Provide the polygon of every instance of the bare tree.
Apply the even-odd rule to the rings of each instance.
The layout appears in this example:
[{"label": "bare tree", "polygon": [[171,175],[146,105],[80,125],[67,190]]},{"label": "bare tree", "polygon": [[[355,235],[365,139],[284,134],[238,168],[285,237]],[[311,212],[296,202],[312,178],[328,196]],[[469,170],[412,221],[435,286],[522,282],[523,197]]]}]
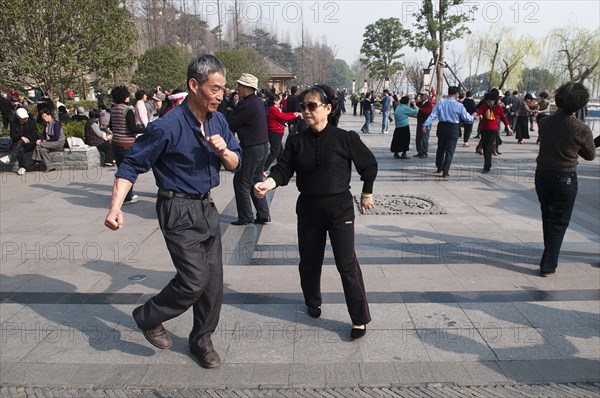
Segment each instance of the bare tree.
[{"label": "bare tree", "polygon": [[552,66],[556,73],[565,80],[572,82],[582,82],[592,76],[599,66],[600,60],[600,28],[593,31],[579,28],[567,27],[554,29],[549,33],[550,40],[548,44],[549,58],[555,60]]},{"label": "bare tree", "polygon": [[[471,62],[469,62],[469,81],[467,82],[467,86],[469,90],[473,90],[473,84],[472,77],[479,75],[479,69],[484,61],[485,44],[487,41],[487,35],[479,32],[468,37],[467,43],[467,51],[466,53],[467,57],[471,59]],[[475,67],[473,71],[473,62],[475,62]]]},{"label": "bare tree", "polygon": [[423,68],[424,70],[425,65],[421,62],[413,58],[405,64],[404,76],[407,80],[408,84],[416,93],[420,92],[423,87],[424,73]]}]

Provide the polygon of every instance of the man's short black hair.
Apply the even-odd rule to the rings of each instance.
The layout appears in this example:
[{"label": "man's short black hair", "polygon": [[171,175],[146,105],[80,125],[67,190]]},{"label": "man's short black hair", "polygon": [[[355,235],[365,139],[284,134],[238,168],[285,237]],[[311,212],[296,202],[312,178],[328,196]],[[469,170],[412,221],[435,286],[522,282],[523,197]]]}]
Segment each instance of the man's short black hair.
[{"label": "man's short black hair", "polygon": [[456,86],[450,86],[448,89],[448,95],[452,95],[456,94],[460,92],[460,89]]}]

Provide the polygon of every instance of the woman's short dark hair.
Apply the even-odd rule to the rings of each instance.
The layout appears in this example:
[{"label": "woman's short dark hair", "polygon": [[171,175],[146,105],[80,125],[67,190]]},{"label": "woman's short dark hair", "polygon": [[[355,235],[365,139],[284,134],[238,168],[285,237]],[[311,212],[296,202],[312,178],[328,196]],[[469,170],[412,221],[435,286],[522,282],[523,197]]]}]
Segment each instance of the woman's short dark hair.
[{"label": "woman's short dark hair", "polygon": [[111,96],[114,103],[118,104],[122,104],[126,103],[127,98],[130,97],[130,93],[126,86],[115,86],[111,91]]},{"label": "woman's short dark hair", "polygon": [[[68,113],[66,107],[64,105],[60,105],[58,108],[58,112],[61,113],[66,114]],[[50,114],[52,113],[48,113],[46,114]]]},{"label": "woman's short dark hair", "polygon": [[567,83],[560,86],[555,92],[555,100],[557,108],[568,113],[573,113],[586,106],[589,100],[589,92],[583,84],[579,83]]},{"label": "woman's short dark hair", "polygon": [[147,95],[146,91],[142,90],[137,90],[135,94],[135,97],[136,101],[142,100],[145,95]]},{"label": "woman's short dark hair", "polygon": [[[39,110],[39,114],[44,114],[48,115],[53,116],[52,114],[52,110],[48,108],[43,108]],[[58,108],[60,109],[62,106]]]},{"label": "woman's short dark hair", "polygon": [[499,100],[499,95],[500,97],[499,90],[494,88],[490,90],[488,94],[488,99],[493,101],[495,102]]},{"label": "woman's short dark hair", "polygon": [[402,96],[404,97],[400,98],[400,104],[408,104],[410,100],[411,99],[407,96]]},{"label": "woman's short dark hair", "polygon": [[189,63],[187,71],[187,84],[189,90],[189,80],[193,78],[201,85],[205,83],[208,79],[209,75],[219,73],[225,76],[226,74],[226,68],[222,61],[213,55],[209,54],[200,54]]},{"label": "woman's short dark hair", "polygon": [[281,100],[281,99],[280,95],[273,93],[269,93],[268,96],[268,105],[271,106],[275,105],[275,101],[277,101]]},{"label": "woman's short dark hair", "polygon": [[337,96],[335,94],[334,90],[329,85],[320,84],[311,87],[303,91],[298,98],[300,103],[303,103],[304,97],[308,94],[313,94],[318,95],[321,101],[326,104],[331,104],[332,108],[331,112],[328,116],[328,123],[334,126],[337,126],[341,115],[341,111],[338,106]]},{"label": "woman's short dark hair", "polygon": [[533,98],[532,94],[528,93],[524,96],[524,100],[526,100],[533,99]]}]

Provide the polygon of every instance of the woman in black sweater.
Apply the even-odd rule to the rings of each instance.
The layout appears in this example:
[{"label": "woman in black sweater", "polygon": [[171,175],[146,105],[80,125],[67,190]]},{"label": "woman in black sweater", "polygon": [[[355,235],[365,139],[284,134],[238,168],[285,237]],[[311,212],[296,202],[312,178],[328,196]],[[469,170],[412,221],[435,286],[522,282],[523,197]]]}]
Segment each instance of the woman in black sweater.
[{"label": "woman in black sweater", "polygon": [[279,186],[285,186],[296,172],[296,185],[300,193],[296,206],[298,221],[298,236],[300,260],[299,269],[302,289],[309,315],[316,318],[320,316],[322,300],[320,282],[327,232],[329,235],[337,268],[341,276],[347,306],[352,321],[351,338],[358,338],[365,335],[367,323],[371,320],[361,271],[354,249],[354,202],[350,191],[351,169],[353,162],[363,182],[360,206],[362,213],[374,207],[372,196],[373,184],[377,174],[377,161],[356,132],[343,130],[336,127],[340,116],[340,112],[334,92],[329,86],[318,85],[305,90],[299,98],[303,118],[309,128],[299,134],[289,137],[284,150],[276,166],[272,167],[266,180],[255,185],[254,192],[257,197],[264,197],[267,191]]},{"label": "woman in black sweater", "polygon": [[586,105],[589,99],[589,91],[580,83],[567,83],[558,88],[555,94],[555,100],[558,111],[552,115],[544,118],[539,122],[539,132],[540,144],[535,177],[535,187],[541,207],[543,230],[544,249],[540,264],[540,270],[541,276],[549,276],[554,274],[558,265],[558,259],[560,250],[566,230],[569,224],[578,189],[577,172],[578,157],[580,156],[586,160],[593,160],[595,156],[594,140],[590,128],[585,124],[576,118],[575,113]]}]

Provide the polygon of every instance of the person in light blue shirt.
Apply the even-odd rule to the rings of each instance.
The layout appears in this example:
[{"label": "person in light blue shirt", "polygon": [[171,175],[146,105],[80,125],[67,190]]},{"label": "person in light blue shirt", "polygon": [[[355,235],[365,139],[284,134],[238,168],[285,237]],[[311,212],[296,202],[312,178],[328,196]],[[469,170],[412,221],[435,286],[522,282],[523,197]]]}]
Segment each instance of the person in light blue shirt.
[{"label": "person in light blue shirt", "polygon": [[473,123],[475,118],[467,112],[463,105],[457,101],[460,89],[455,86],[450,86],[448,90],[448,97],[437,104],[428,118],[423,124],[423,132],[425,133],[427,127],[431,126],[434,120],[439,119],[437,127],[437,132],[438,142],[436,156],[436,173],[442,173],[443,178],[449,178],[449,171],[460,132],[460,121]]},{"label": "person in light blue shirt", "polygon": [[390,113],[391,107],[391,99],[389,91],[386,88],[383,92],[383,97],[381,101],[382,126],[382,134],[388,134],[389,120]]},{"label": "person in light blue shirt", "polygon": [[[405,96],[400,99],[400,103],[396,108],[394,114],[395,126],[390,151],[393,152],[396,159],[408,159],[407,153],[410,143],[410,132],[408,116],[416,117],[419,108],[409,106],[409,97]],[[403,152],[400,157],[399,152]]]}]

